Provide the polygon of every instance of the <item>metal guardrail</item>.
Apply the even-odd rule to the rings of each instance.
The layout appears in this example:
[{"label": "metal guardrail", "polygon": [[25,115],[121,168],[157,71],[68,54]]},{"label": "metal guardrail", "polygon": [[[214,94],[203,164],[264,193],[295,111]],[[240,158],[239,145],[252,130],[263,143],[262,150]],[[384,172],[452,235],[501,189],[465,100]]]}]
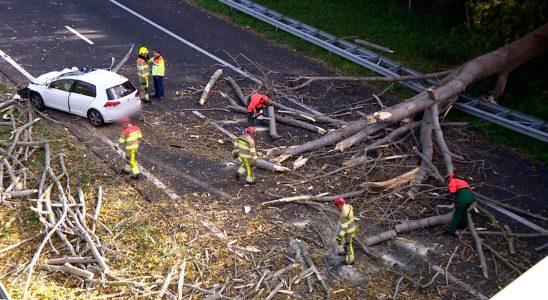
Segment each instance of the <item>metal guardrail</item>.
[{"label": "metal guardrail", "polygon": [[[281,14],[248,0],[218,0],[221,2],[301,38],[330,51],[364,67],[385,76],[423,75],[423,74],[355,44]],[[548,123],[542,120],[470,95],[462,93],[454,107],[460,110],[472,115],[548,143]],[[404,81],[399,83],[419,93],[435,83],[432,79],[418,82]]]}]

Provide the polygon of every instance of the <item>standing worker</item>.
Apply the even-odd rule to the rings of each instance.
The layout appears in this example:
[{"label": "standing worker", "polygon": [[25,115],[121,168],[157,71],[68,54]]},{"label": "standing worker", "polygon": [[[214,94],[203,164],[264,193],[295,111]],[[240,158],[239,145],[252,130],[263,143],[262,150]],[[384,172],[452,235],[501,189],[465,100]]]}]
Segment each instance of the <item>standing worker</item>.
[{"label": "standing worker", "polygon": [[132,178],[138,179],[140,174],[140,170],[136,160],[135,161],[135,156],[139,147],[139,141],[142,137],[142,135],[139,127],[131,124],[128,117],[124,117],[121,121],[124,128],[122,133],[118,141],[114,147],[117,151],[121,145],[125,145],[126,164],[122,170],[126,173],[132,173]]},{"label": "standing worker", "polygon": [[247,117],[248,124],[253,125],[255,124],[255,119],[262,115],[268,118],[268,110],[266,109],[269,104],[270,100],[268,96],[258,93],[253,93],[248,97],[247,102]]},{"label": "standing worker", "polygon": [[149,67],[148,63],[149,59],[149,50],[145,47],[141,47],[139,50],[139,55],[136,62],[137,65],[138,75],[140,86],[140,97],[142,101],[149,102],[149,97],[148,93],[149,85],[149,78],[148,80],[149,72]]},{"label": "standing worker", "polygon": [[453,205],[455,208],[453,215],[448,228],[444,233],[445,235],[454,236],[457,228],[462,229],[466,228],[468,224],[468,209],[475,201],[473,197],[472,192],[470,189],[470,185],[465,181],[461,179],[455,178],[453,173],[448,175],[448,189],[451,194],[454,194],[454,199],[452,199]]},{"label": "standing worker", "polygon": [[339,210],[339,222],[341,229],[336,238],[338,246],[339,255],[346,255],[346,264],[348,265],[353,264],[354,260],[353,238],[357,230],[357,226],[354,219],[353,207],[349,204],[346,203],[344,198],[339,197],[334,200],[334,204]]},{"label": "standing worker", "polygon": [[248,126],[244,134],[237,138],[234,143],[235,148],[233,152],[234,157],[238,157],[241,162],[241,164],[236,174],[236,178],[239,180],[245,173],[247,174],[246,181],[247,184],[251,185],[256,183],[255,179],[254,179],[252,167],[256,166],[257,156],[256,151],[255,142],[252,136],[255,130],[254,126]]},{"label": "standing worker", "polygon": [[158,49],[153,51],[153,57],[148,61],[152,63],[152,73],[155,91],[154,97],[160,100],[164,100],[164,85],[163,80],[164,82],[165,68],[165,61],[163,57]]}]

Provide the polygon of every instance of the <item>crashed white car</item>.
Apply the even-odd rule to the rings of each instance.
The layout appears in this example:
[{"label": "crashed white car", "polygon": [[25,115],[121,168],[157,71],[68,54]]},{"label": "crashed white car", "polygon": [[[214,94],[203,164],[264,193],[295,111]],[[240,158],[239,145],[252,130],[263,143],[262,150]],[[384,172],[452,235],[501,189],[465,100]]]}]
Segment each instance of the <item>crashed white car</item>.
[{"label": "crashed white car", "polygon": [[46,73],[40,76],[27,86],[27,92],[32,105],[39,110],[43,110],[47,107],[56,109],[87,118],[93,126],[97,126],[116,121],[122,118],[131,116],[139,112],[141,108],[140,91],[125,77],[110,71],[99,69],[88,72],[83,72],[75,68]]}]

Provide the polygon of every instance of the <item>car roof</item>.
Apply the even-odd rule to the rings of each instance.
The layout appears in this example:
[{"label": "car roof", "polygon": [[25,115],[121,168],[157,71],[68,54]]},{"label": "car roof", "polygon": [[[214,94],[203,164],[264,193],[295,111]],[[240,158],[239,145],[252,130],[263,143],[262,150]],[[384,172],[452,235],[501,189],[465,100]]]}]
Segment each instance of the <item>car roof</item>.
[{"label": "car roof", "polygon": [[111,87],[119,85],[129,80],[125,77],[116,73],[106,70],[101,69],[97,69],[86,73],[80,72],[76,73],[70,73],[61,76],[57,79],[65,78],[69,79],[73,79],[85,81],[92,84],[107,87]]}]

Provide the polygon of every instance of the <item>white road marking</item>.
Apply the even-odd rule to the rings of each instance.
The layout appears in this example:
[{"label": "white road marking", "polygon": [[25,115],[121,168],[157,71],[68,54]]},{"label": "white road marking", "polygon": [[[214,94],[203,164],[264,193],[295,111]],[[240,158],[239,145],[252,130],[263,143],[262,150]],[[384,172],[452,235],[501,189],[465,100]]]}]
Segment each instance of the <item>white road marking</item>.
[{"label": "white road marking", "polygon": [[218,62],[225,66],[246,77],[252,80],[257,83],[262,83],[259,79],[235,66],[212,54],[203,49],[187,40],[181,37],[169,30],[163,27],[149,19],[118,2],[114,0],[108,0],[112,3],[132,14],[137,17],[153,26],[174,38],[196,50]]},{"label": "white road marking", "polygon": [[83,35],[71,27],[69,26],[65,26],[66,30],[67,29],[89,44],[93,45],[94,43]]},{"label": "white road marking", "polygon": [[15,68],[30,81],[34,81],[35,79],[35,77],[34,77],[30,74],[22,67],[9,56],[4,52],[1,49],[0,51],[0,56],[9,63]]}]

